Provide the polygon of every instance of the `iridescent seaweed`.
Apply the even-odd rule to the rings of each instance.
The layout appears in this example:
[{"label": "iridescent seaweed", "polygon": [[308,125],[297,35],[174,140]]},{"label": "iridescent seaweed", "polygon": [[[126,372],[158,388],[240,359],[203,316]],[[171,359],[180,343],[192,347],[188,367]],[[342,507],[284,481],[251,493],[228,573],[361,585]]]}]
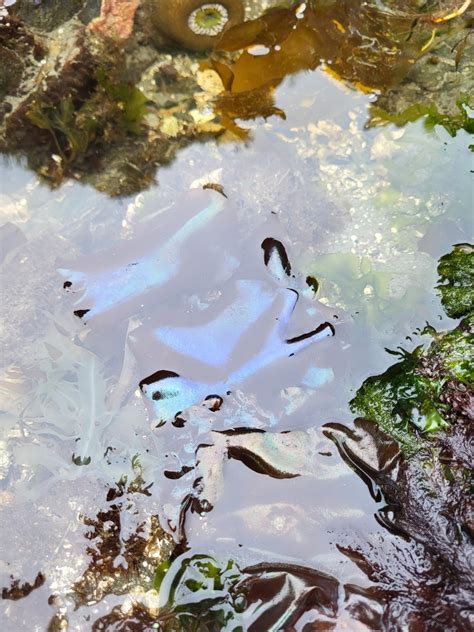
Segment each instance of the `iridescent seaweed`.
[{"label": "iridescent seaweed", "polygon": [[[224,209],[223,197],[216,193],[210,193],[204,197],[208,202],[206,207],[194,215],[182,225],[158,248],[154,243],[150,252],[132,261],[122,262],[113,268],[110,264],[106,269],[94,270],[89,273],[65,268],[58,269],[61,275],[67,279],[63,288],[68,289],[77,284],[84,285],[86,289],[75,305],[79,303],[85,307],[74,311],[81,318],[87,314],[87,320],[104,313],[169,282],[177,275],[180,267],[180,252],[183,245],[193,234],[202,229]],[[164,239],[158,228],[153,234]],[[102,254],[101,259],[112,259]]]},{"label": "iridescent seaweed", "polygon": [[246,326],[259,318],[272,304],[274,297],[265,284],[257,281],[240,280],[236,282],[237,295],[233,303],[224,309],[218,319],[211,321],[200,327],[173,327],[165,326],[155,329],[154,334],[157,340],[161,341],[176,351],[197,357],[204,362],[215,366],[224,364],[228,360],[233,349],[236,345]]},{"label": "iridescent seaweed", "polygon": [[[299,297],[298,291],[290,287],[273,288],[267,283],[256,280],[243,279],[236,282],[237,298],[231,306],[225,309],[214,319],[200,327],[166,327],[155,329],[154,334],[155,338],[178,352],[189,355],[214,366],[222,365],[231,358],[239,341],[258,319],[279,305],[279,315],[274,321],[270,319],[271,327],[262,348],[239,366],[229,372],[224,379],[208,382],[202,382],[188,379],[173,371],[159,370],[140,382],[140,386],[146,397],[152,401],[155,414],[160,421],[170,419],[191,406],[213,396],[220,397],[228,394],[239,384],[281,358],[292,356],[317,341],[335,334],[334,326],[326,321],[307,333],[289,338],[284,336]],[[279,281],[290,278],[291,268],[283,244],[272,238],[267,238],[262,243],[265,264],[274,277]]]}]

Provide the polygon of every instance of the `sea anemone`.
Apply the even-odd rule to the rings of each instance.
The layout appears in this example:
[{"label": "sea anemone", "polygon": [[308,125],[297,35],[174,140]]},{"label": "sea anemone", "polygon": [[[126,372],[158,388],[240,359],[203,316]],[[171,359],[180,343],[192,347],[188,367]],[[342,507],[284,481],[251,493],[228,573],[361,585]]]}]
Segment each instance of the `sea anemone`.
[{"label": "sea anemone", "polygon": [[206,2],[202,0],[152,0],[152,18],[155,26],[165,36],[186,48],[193,50],[204,50],[213,48],[224,31],[231,26],[241,23],[244,19],[244,8],[242,0],[219,0],[219,2]]}]

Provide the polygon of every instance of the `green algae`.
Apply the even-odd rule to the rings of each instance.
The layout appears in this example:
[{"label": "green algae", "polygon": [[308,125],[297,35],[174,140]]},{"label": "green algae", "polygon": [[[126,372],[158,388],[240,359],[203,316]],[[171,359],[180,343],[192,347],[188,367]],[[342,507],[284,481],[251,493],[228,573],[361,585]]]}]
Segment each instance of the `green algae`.
[{"label": "green algae", "polygon": [[474,383],[474,354],[473,350],[474,336],[474,314],[471,312],[461,323],[457,328],[441,336],[434,351],[433,360],[437,355],[442,365],[443,369],[449,377],[458,381],[467,386],[472,386]]},{"label": "green algae", "polygon": [[350,403],[351,411],[376,423],[389,435],[397,441],[407,454],[422,446],[421,436],[449,427],[450,418],[469,413],[461,409],[453,411],[451,390],[471,390],[474,385],[474,356],[473,352],[474,332],[473,294],[472,287],[474,276],[472,245],[462,244],[455,247],[451,253],[441,258],[438,269],[443,284],[438,286],[444,308],[449,316],[465,317],[457,327],[447,332],[438,332],[428,325],[422,333],[430,336],[433,340],[427,349],[422,344],[410,352],[403,350],[391,352],[401,360],[390,367],[381,375],[370,377],[363,383]]},{"label": "green algae", "polygon": [[351,410],[355,413],[375,422],[389,435],[395,439],[406,451],[410,452],[414,450],[417,442],[415,428],[428,432],[435,431],[448,425],[433,402],[439,402],[441,387],[440,381],[431,381],[422,375],[418,369],[423,356],[421,345],[411,353],[400,352],[402,360],[389,368],[381,375],[368,378],[357,392],[356,397],[350,402]]},{"label": "green algae", "polygon": [[393,300],[390,294],[391,272],[376,270],[370,258],[359,256],[350,252],[345,253],[334,253],[319,255],[311,269],[311,278],[317,279],[318,286],[330,304],[343,302],[344,307],[364,314],[369,322],[376,322],[380,317],[380,313],[392,308]]},{"label": "green algae", "polygon": [[440,276],[440,282],[437,287],[444,309],[448,316],[454,318],[458,318],[466,315],[474,310],[474,249],[472,245],[468,244],[460,244],[455,246],[452,252],[442,257],[439,262],[438,268],[438,272]]},{"label": "green algae", "polygon": [[114,84],[106,79],[102,71],[98,71],[96,88],[84,102],[78,104],[71,94],[56,104],[39,95],[33,99],[27,114],[28,119],[38,128],[49,132],[55,148],[66,166],[83,161],[93,143],[103,141],[115,141],[127,134],[139,134],[141,122],[147,111],[147,98],[136,86],[120,83]]},{"label": "green algae", "polygon": [[134,85],[121,82],[119,83],[114,83],[108,80],[104,70],[100,69],[97,74],[99,86],[102,88],[105,96],[111,99],[113,104],[116,104],[122,114],[120,118],[122,127],[128,132],[135,134],[140,133],[140,125],[148,111],[147,103],[147,99],[143,92]]},{"label": "green algae", "polygon": [[208,555],[196,554],[176,560],[171,566],[165,563],[158,565],[155,578],[155,589],[160,590],[160,600],[164,599],[166,604],[160,613],[158,618],[160,629],[166,632],[185,630],[211,630],[224,629],[234,632],[241,632],[244,628],[240,616],[245,607],[245,596],[236,588],[243,576],[237,564],[231,560],[220,561]]},{"label": "green algae", "polygon": [[[79,109],[75,109],[72,98],[68,97],[56,106],[40,98],[34,99],[27,113],[29,120],[38,128],[49,132],[55,148],[62,160],[66,163],[71,163],[79,158],[84,157],[90,144],[94,140],[99,123],[95,117],[89,116],[83,116],[87,108],[86,104]],[[83,117],[82,123],[79,119]]]},{"label": "green algae", "polygon": [[363,384],[350,404],[351,410],[355,413],[375,422],[389,435],[397,441],[406,452],[410,453],[420,446],[420,432],[429,433],[448,428],[451,411],[449,401],[446,401],[446,391],[452,383],[460,383],[471,389],[474,384],[474,378],[472,354],[473,337],[472,317],[462,322],[457,328],[449,332],[437,334],[435,339],[426,351],[421,345],[411,352],[402,351],[398,353],[402,360],[388,368],[383,374],[368,378]]},{"label": "green algae", "polygon": [[418,120],[423,119],[425,128],[428,132],[432,130],[437,126],[441,126],[447,131],[450,136],[455,137],[460,130],[463,130],[469,134],[474,134],[474,118],[471,114],[474,105],[471,98],[467,95],[462,95],[454,102],[457,110],[456,114],[451,114],[440,111],[435,103],[415,103],[410,105],[401,112],[391,113],[386,111],[382,108],[375,106],[371,106],[371,119],[373,123],[378,122],[385,122],[392,123],[400,127]]}]

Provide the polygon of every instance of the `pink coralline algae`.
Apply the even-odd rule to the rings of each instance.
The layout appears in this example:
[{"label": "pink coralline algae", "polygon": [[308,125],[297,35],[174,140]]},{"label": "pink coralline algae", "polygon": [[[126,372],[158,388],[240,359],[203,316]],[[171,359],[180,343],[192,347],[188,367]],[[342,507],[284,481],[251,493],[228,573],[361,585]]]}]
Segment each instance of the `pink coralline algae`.
[{"label": "pink coralline algae", "polygon": [[108,36],[117,38],[121,40],[125,40],[131,35],[133,28],[135,14],[141,0],[102,0],[100,16],[92,21],[89,25],[90,31],[98,32]]}]

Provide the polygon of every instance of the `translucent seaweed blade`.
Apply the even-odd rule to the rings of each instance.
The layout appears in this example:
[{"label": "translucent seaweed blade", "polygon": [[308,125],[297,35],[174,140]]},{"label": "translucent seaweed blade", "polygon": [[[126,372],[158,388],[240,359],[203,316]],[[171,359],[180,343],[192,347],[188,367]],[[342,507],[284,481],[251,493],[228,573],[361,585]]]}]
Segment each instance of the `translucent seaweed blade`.
[{"label": "translucent seaweed blade", "polygon": [[216,366],[221,365],[228,361],[239,340],[244,333],[270,306],[273,301],[273,294],[265,284],[257,281],[240,280],[236,283],[237,293],[235,300],[214,319],[202,326],[190,327],[161,327],[155,330],[154,334],[157,339],[178,352],[192,357],[207,364]]}]

